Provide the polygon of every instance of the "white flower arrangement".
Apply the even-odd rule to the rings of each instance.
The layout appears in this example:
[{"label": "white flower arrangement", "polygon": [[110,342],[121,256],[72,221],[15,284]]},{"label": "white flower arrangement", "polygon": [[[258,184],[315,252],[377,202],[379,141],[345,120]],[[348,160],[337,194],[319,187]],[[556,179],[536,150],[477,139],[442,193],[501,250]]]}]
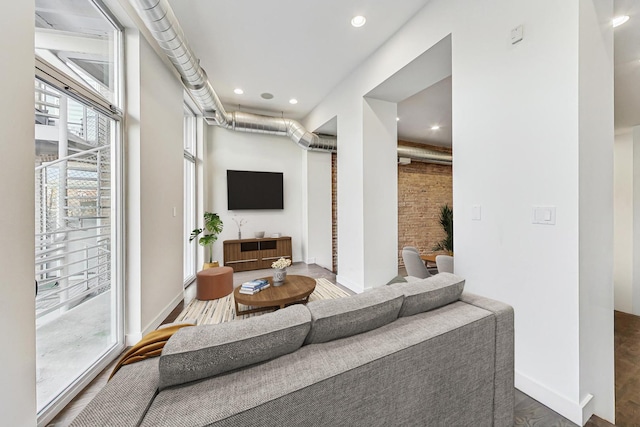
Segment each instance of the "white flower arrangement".
[{"label": "white flower arrangement", "polygon": [[283,257],[282,257],[276,261],[275,260],[272,264],[272,268],[277,269],[283,269],[291,265],[291,260]]}]

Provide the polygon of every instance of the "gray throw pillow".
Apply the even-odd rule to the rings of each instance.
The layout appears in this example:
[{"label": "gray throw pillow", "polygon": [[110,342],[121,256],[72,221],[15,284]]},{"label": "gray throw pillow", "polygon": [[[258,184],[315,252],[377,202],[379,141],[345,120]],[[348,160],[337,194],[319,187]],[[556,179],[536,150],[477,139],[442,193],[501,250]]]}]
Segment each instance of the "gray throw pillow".
[{"label": "gray throw pillow", "polygon": [[432,310],[458,300],[462,293],[464,286],[465,280],[451,273],[441,273],[419,281],[406,283],[400,283],[390,286],[401,291],[404,295],[404,301],[398,317],[404,317]]},{"label": "gray throw pillow", "polygon": [[400,290],[385,286],[372,289],[359,294],[343,298],[328,300],[321,300],[310,302],[307,307],[311,313],[312,321],[311,329],[306,339],[305,344],[321,343],[362,333],[379,327],[392,322],[398,318],[398,314],[404,298]]},{"label": "gray throw pillow", "polygon": [[309,331],[311,318],[309,311],[304,305],[297,304],[265,315],[214,325],[206,325],[184,328],[175,333],[163,348],[159,363],[159,390],[177,385],[210,377],[275,358],[295,351],[301,347]]}]

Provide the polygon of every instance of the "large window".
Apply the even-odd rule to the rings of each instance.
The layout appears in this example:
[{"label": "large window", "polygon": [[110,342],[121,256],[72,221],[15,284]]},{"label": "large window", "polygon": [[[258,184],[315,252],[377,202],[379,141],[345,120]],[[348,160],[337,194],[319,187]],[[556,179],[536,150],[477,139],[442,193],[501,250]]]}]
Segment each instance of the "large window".
[{"label": "large window", "polygon": [[[188,236],[197,227],[196,218],[197,213],[196,202],[196,161],[197,147],[196,119],[195,115],[189,107],[185,105],[184,122],[184,135],[183,139],[184,143],[184,236]],[[185,237],[184,246],[183,266],[184,276],[184,282],[185,286],[191,283],[195,277],[196,271],[196,265],[197,241],[189,242]]]},{"label": "large window", "polygon": [[38,424],[44,424],[94,376],[119,354],[124,346],[122,314],[122,235],[121,152],[120,116],[116,107],[120,102],[119,74],[120,31],[108,14],[90,0],[36,0],[35,147],[35,212],[36,350]]},{"label": "large window", "polygon": [[35,29],[35,54],[86,88],[99,95],[115,106],[121,106],[120,78],[121,74],[121,32],[116,22],[107,10],[90,0],[36,0]]}]

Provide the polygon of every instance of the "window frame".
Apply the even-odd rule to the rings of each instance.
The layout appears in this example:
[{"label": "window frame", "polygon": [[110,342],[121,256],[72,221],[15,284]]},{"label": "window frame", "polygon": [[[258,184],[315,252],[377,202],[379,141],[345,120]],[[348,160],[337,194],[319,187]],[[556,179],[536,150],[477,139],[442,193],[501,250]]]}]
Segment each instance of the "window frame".
[{"label": "window frame", "polygon": [[[184,106],[183,137],[183,171],[184,207],[183,214],[184,228],[186,233],[190,233],[191,230],[197,228],[198,197],[198,181],[197,154],[198,138],[197,115],[189,105],[185,101]],[[190,285],[196,279],[197,265],[197,241],[189,242],[185,236],[185,244],[183,252],[183,284],[184,288]],[[186,161],[192,165],[192,173],[189,185],[187,183]],[[192,212],[189,212],[186,206],[187,191],[190,190],[191,208]],[[187,218],[189,214],[191,217],[192,228],[187,225]],[[191,271],[187,272],[186,267],[189,262],[191,263]],[[191,144],[187,146],[187,139]]]},{"label": "window frame", "polygon": [[[64,73],[38,56],[34,55],[35,61],[34,76],[69,97],[88,107],[97,111],[115,122],[116,133],[112,147],[112,178],[113,192],[111,219],[113,241],[111,246],[116,250],[111,262],[113,267],[111,285],[115,300],[115,310],[112,331],[115,335],[114,344],[101,354],[88,369],[84,371],[61,392],[37,413],[37,426],[45,426],[110,364],[125,350],[125,324],[124,320],[125,304],[124,294],[125,264],[125,216],[124,153],[124,110]],[[116,36],[114,40],[118,52],[114,57],[114,67],[118,80],[115,96],[118,104],[122,105],[124,92],[124,45],[123,28],[117,21],[113,15],[100,0],[90,0],[114,27]]]}]

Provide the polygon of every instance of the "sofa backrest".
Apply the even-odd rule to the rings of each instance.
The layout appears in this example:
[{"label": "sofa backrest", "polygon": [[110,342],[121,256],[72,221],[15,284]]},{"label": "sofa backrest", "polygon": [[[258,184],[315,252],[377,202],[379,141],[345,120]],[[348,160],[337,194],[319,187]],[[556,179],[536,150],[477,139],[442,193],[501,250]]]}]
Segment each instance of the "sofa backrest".
[{"label": "sofa backrest", "polygon": [[159,364],[159,390],[218,375],[258,363],[264,362],[295,351],[303,345],[323,343],[367,332],[393,322],[399,317],[404,317],[430,311],[458,300],[464,287],[464,280],[452,274],[441,273],[435,276],[415,282],[400,283],[374,288],[359,294],[337,299],[313,301],[305,305],[294,305],[272,313],[235,322],[184,328],[175,333],[164,347]]},{"label": "sofa backrest", "polygon": [[163,348],[159,364],[159,390],[165,388],[214,376],[275,358],[295,351],[301,347],[309,331],[311,318],[308,310],[303,305],[294,305],[278,311],[240,321],[228,322],[215,325],[207,325],[184,328],[175,333]]},{"label": "sofa backrest", "polygon": [[399,317],[411,316],[419,313],[426,312],[459,300],[464,288],[465,280],[451,273],[441,273],[418,281],[403,283],[396,283],[388,286],[400,290],[404,296],[404,300],[401,309],[399,313]]},{"label": "sofa backrest", "polygon": [[305,344],[310,344],[326,342],[355,335],[381,327],[396,320],[404,299],[403,295],[398,289],[391,287],[378,287],[354,296],[336,299],[314,301],[307,304],[312,319],[311,324],[311,329],[305,340]]}]

